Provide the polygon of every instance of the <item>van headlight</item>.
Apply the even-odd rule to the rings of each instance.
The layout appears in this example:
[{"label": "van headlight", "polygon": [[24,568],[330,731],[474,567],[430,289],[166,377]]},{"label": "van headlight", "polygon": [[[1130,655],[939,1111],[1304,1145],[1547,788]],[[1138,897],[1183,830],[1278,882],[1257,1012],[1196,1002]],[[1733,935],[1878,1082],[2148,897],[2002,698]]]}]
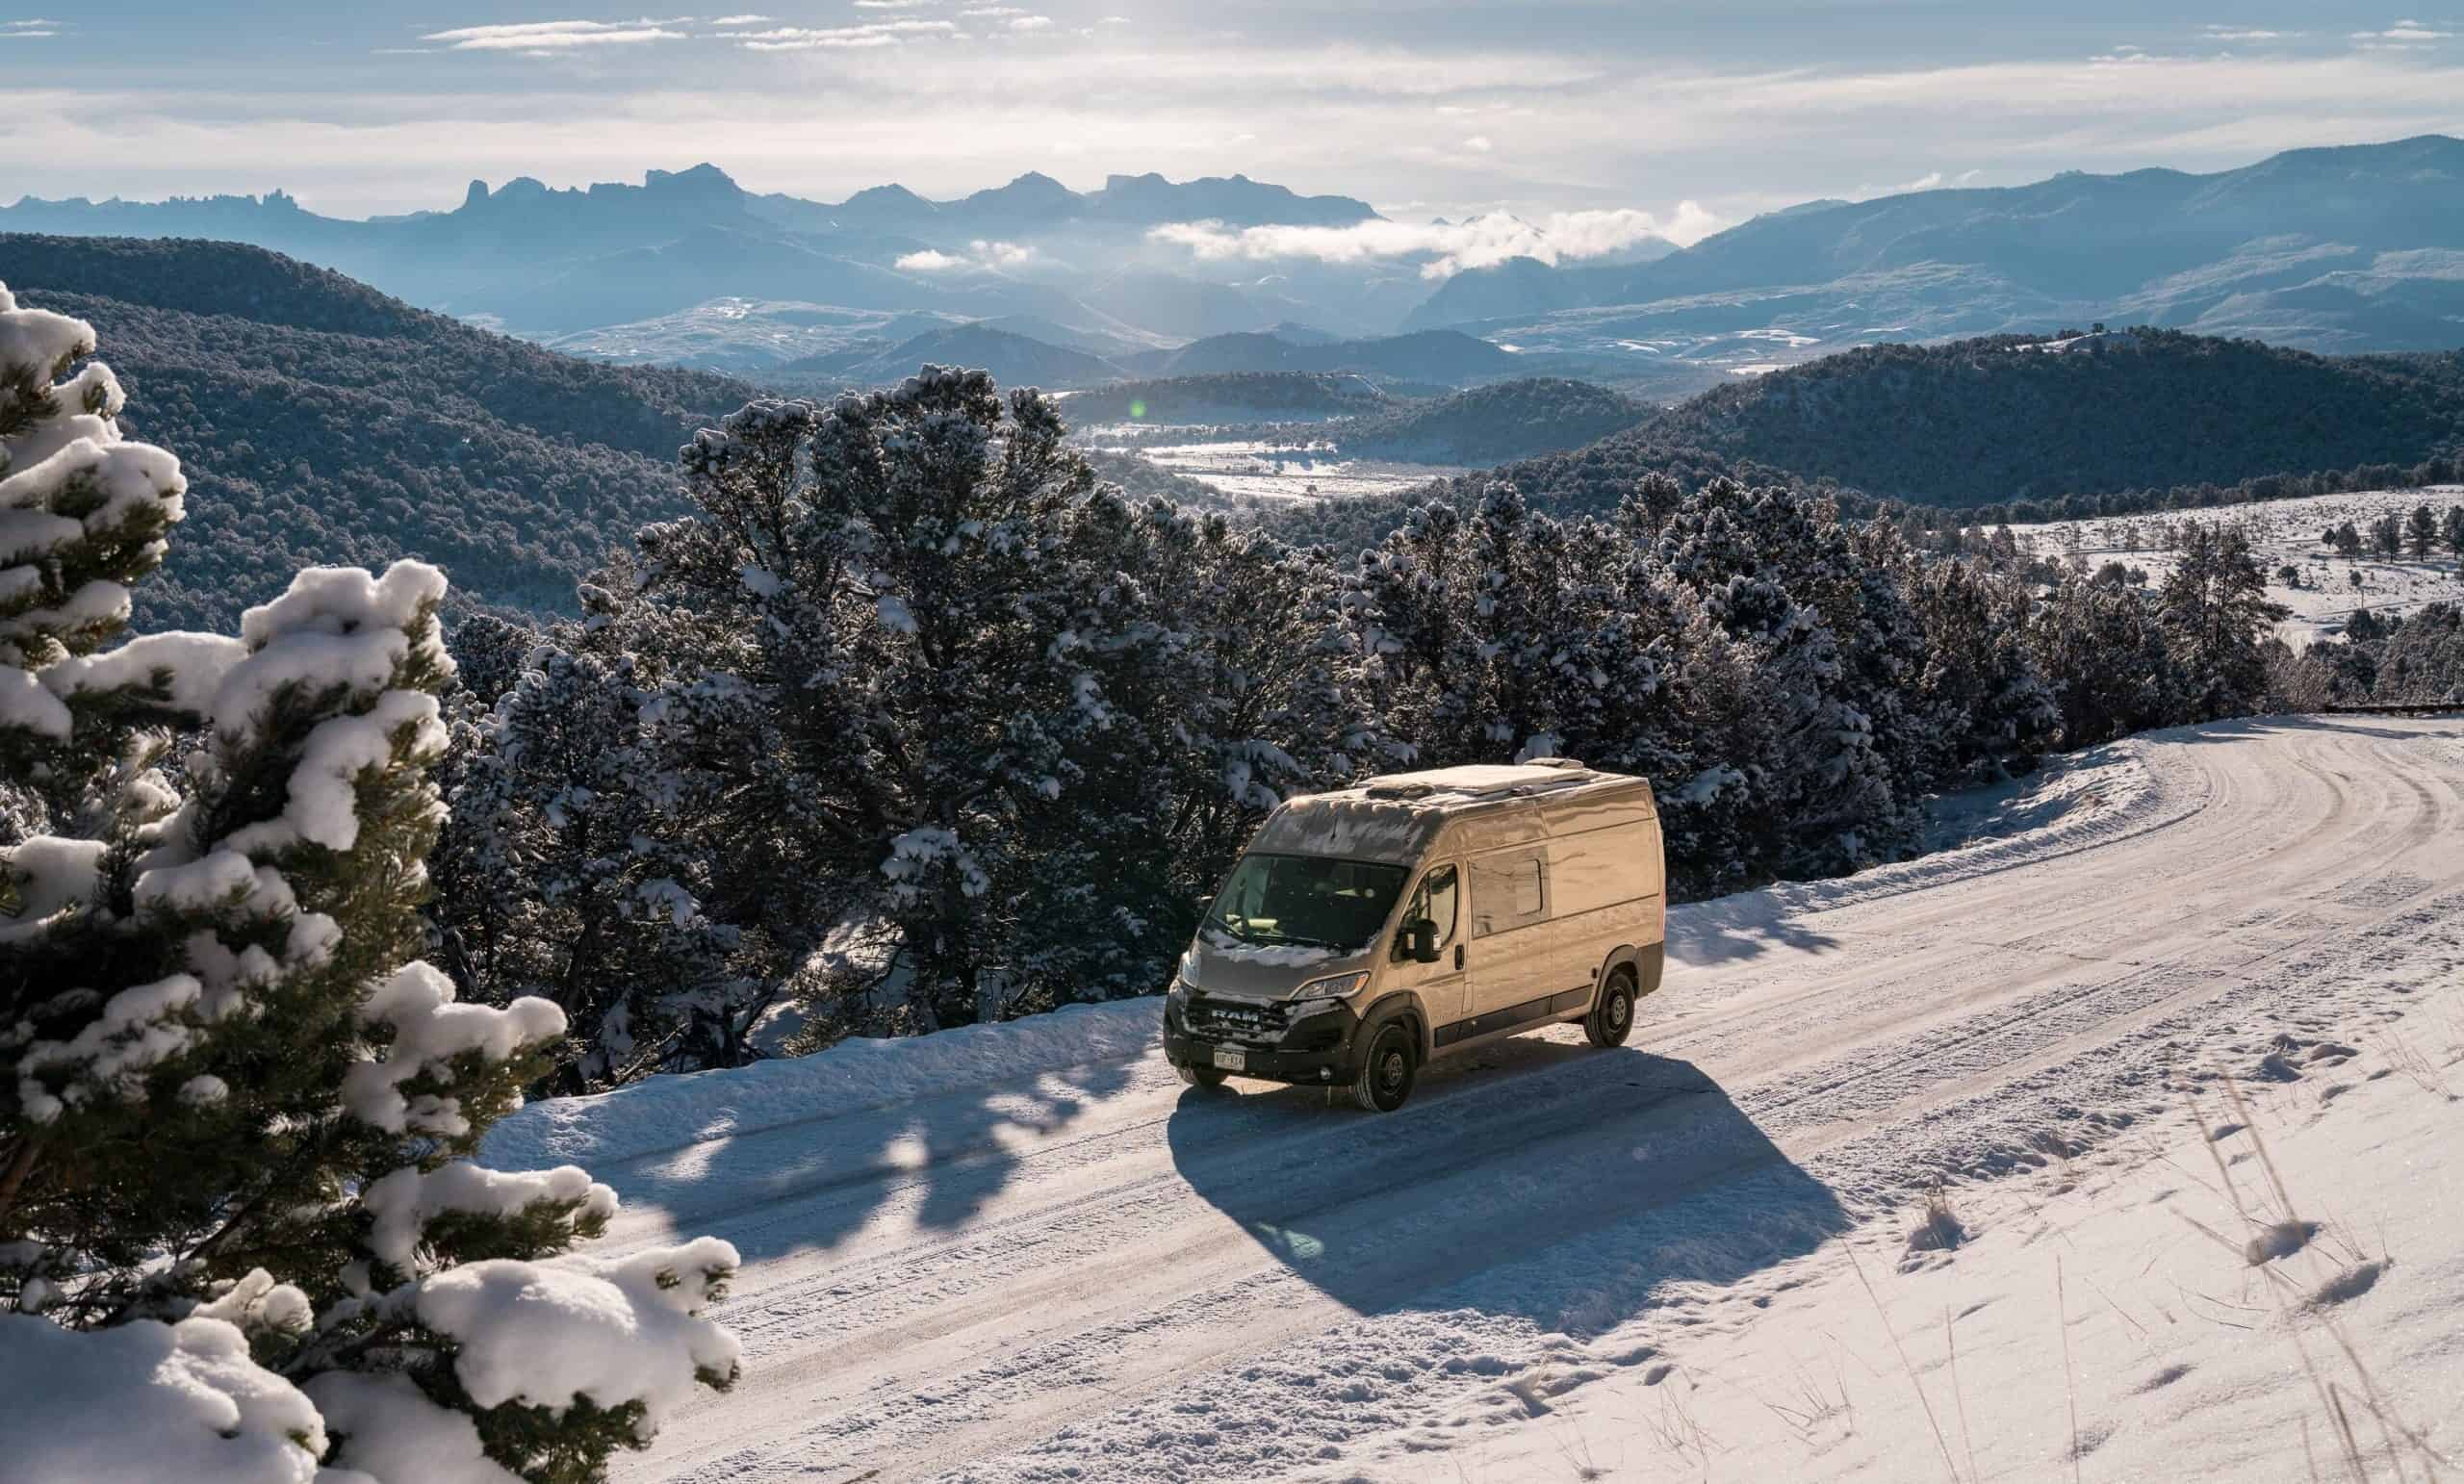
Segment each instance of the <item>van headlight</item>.
[{"label": "van headlight", "polygon": [[1367,983],[1369,976],[1365,971],[1325,977],[1303,984],[1290,997],[1293,1019],[1304,1013],[1315,1013],[1357,991]]},{"label": "van headlight", "polygon": [[1181,957],[1176,977],[1176,986],[1186,989],[1198,988],[1198,970],[1201,957],[1198,949],[1194,945]]}]

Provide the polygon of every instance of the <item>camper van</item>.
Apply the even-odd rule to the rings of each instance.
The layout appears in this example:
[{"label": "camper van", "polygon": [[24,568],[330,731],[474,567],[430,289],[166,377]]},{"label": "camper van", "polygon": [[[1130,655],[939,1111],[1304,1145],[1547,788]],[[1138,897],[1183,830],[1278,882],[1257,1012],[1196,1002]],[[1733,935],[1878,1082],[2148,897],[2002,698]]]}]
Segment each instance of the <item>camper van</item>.
[{"label": "camper van", "polygon": [[1664,857],[1654,796],[1646,780],[1591,770],[1568,758],[1506,766],[1468,766],[1378,777],[1342,791],[1292,798],[1272,811],[1207,906],[1165,1001],[1165,1052],[1185,1082],[1211,1089],[1232,1076],[1343,1088],[1365,1110],[1390,1112],[1406,1102],[1424,1062],[1543,1025],[1580,1022],[1594,1046],[1615,1046],[1627,1039],[1639,999],[1659,987],[1663,970]]}]

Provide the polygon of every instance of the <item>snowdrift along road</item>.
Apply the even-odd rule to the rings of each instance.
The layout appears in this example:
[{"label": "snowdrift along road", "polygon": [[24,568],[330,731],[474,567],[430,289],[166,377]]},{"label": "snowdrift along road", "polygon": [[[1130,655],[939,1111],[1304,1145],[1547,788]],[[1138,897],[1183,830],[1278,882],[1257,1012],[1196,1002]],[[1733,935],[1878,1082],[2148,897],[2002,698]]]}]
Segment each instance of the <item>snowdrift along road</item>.
[{"label": "snowdrift along road", "polygon": [[[2169,1061],[2242,1055],[2259,1020],[2326,1023],[2406,987],[2406,956],[2447,955],[2464,906],[2464,722],[2322,716],[2218,724],[2118,743],[2007,802],[1982,843],[1844,880],[1739,895],[1671,913],[1669,976],[1626,1048],[1595,1052],[1568,1026],[1431,1071],[1411,1107],[1383,1118],[1327,1107],[1321,1091],[1235,1083],[1236,1096],[1185,1090],[1154,1048],[1120,1054],[1153,1002],[1066,1012],[1111,1059],[1068,1066],[1040,1029],[1000,1076],[1003,1026],[910,1043],[926,1067],[947,1038],[966,1077],[886,1079],[901,1100],[866,1106],[863,1086],[783,1062],[740,1109],[723,1073],[523,1113],[502,1134],[544,1159],[586,1145],[628,1202],[613,1245],[715,1231],[742,1247],[748,1266],[721,1316],[746,1342],[745,1379],[619,1466],[633,1480],[1255,1479],[1335,1467],[1402,1431],[1442,1428],[1514,1378],[1546,1368],[1553,1388],[1641,1369],[1725,1302],[1748,1323],[1750,1280],[1927,1186],[2039,1163],[2048,1130],[2075,1145],[2163,1108]],[[781,1123],[788,1077],[813,1076],[819,1116]]]}]

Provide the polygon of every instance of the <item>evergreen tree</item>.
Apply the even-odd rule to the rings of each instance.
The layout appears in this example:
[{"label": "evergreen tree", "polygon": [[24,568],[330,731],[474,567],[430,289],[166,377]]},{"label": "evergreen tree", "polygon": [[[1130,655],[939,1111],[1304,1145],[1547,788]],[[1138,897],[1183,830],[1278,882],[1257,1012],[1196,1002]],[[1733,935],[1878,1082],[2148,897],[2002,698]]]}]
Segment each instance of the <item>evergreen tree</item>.
[{"label": "evergreen tree", "polygon": [[2092,581],[2068,580],[2056,586],[2027,628],[2027,645],[2035,669],[2043,678],[2061,713],[2063,741],[2072,749],[2092,746],[2143,729],[2169,725],[2177,719],[2181,683],[2156,612],[2137,591]]},{"label": "evergreen tree", "polygon": [[2439,537],[2438,523],[2429,506],[2425,504],[2416,507],[2407,520],[2406,534],[2411,552],[2417,560],[2426,560],[2435,550]]},{"label": "evergreen tree", "polygon": [[[1812,518],[1798,497],[1778,490],[1747,491],[1727,480],[1714,480],[1681,505],[1659,535],[1656,557],[1661,579],[1692,588],[1714,625],[1754,653],[1753,745],[1728,764],[1742,770],[1754,800],[1757,873],[1833,874],[1888,857],[1910,816],[1876,743],[1873,719],[1856,704],[1852,669],[1844,662],[1837,632],[1788,586],[1790,574],[1782,554],[1807,544]],[[1799,587],[1815,586],[1800,569]]]},{"label": "evergreen tree", "polygon": [[[1933,563],[1908,576],[1911,601],[1922,626],[1925,662],[1907,686],[1911,704],[1924,719],[1924,779],[1933,789],[1965,786],[2030,769],[2060,734],[2061,710],[2035,666],[2025,642],[2031,619],[2031,597],[2014,576],[1953,561]],[[2080,585],[2074,575],[2064,585]]]},{"label": "evergreen tree", "polygon": [[2403,548],[2403,532],[2401,524],[2397,516],[2391,514],[2381,518],[2373,525],[2370,550],[2384,559],[2392,560],[2400,555]]},{"label": "evergreen tree", "polygon": [[2184,720],[2201,721],[2249,713],[2261,704],[2268,686],[2263,642],[2290,610],[2266,599],[2264,577],[2244,532],[2194,525],[2181,558],[2161,588],[2159,610],[2184,687]]},{"label": "evergreen tree", "polygon": [[2442,525],[2442,539],[2451,554],[2464,561],[2464,504],[2449,507]]},{"label": "evergreen tree", "polygon": [[[244,619],[240,638],[154,632],[120,643],[133,583],[159,565],[185,486],[170,454],[119,437],[120,389],[98,361],[84,323],[17,306],[0,290],[0,500],[19,532],[0,610],[0,773],[29,832],[0,851],[0,1308],[13,1410],[43,1421],[8,1445],[15,1476],[176,1477],[211,1459],[270,1478],[308,1479],[321,1461],[405,1484],[397,1450],[419,1439],[425,1477],[595,1479],[616,1446],[639,1446],[700,1384],[724,1385],[735,1374],[736,1343],[698,1313],[736,1267],[733,1249],[708,1239],[607,1263],[566,1251],[609,1219],[615,1196],[576,1167],[505,1174],[469,1158],[565,1024],[547,1002],[461,1006],[442,974],[414,959],[440,802],[426,772],[446,743],[435,697],[451,673],[435,622],[446,585],[433,568],[314,569]],[[195,1401],[218,1391],[244,1400],[237,1426]],[[197,734],[175,779],[164,764],[178,733]]]},{"label": "evergreen tree", "polygon": [[898,389],[833,404],[756,403],[698,438],[683,460],[697,516],[643,532],[640,567],[610,575],[609,642],[636,657],[656,786],[717,850],[704,909],[746,934],[741,976],[784,986],[814,1012],[816,1037],[857,1029],[926,1029],[1152,988],[1190,922],[1190,902],[1258,812],[1298,783],[1345,778],[1377,744],[1347,692],[1328,568],[1156,505],[1135,506],[1096,483],[1048,401],[1029,391],[1002,397],[983,373],[929,369]]},{"label": "evergreen tree", "polygon": [[[616,650],[606,626],[563,625],[535,641],[490,707],[458,694],[450,722],[455,745],[441,777],[451,816],[433,860],[441,897],[431,915],[440,931],[440,959],[465,997],[500,1005],[529,993],[557,1005],[569,1024],[545,1089],[568,1094],[615,1086],[649,1072],[737,1064],[747,1059],[751,1031],[777,995],[774,984],[737,970],[744,936],[707,908],[720,843],[673,804],[639,716],[648,697],[636,656]],[[503,635],[486,629],[456,638],[494,659]]]}]

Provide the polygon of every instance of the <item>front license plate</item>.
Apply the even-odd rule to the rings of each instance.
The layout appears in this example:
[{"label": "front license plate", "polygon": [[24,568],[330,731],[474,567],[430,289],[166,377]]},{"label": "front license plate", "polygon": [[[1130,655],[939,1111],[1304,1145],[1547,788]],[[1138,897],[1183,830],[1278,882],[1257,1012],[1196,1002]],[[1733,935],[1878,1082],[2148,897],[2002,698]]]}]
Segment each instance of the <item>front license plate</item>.
[{"label": "front license plate", "polygon": [[1214,1065],[1219,1068],[1236,1072],[1244,1070],[1245,1065],[1244,1053],[1238,1049],[1214,1048],[1212,1055]]}]

